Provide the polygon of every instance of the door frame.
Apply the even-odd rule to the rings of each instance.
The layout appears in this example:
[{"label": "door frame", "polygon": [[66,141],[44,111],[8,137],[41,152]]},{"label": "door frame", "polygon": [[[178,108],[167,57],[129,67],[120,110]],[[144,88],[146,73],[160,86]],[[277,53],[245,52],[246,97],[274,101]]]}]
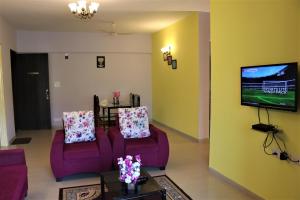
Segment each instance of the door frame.
[{"label": "door frame", "polygon": [[[12,59],[13,61],[12,57],[12,53],[16,54],[15,55],[15,60],[16,58],[17,52],[11,49],[10,50],[10,60],[11,64],[10,62],[11,66],[11,75],[12,91],[13,100],[14,114],[14,119],[15,123],[14,124],[15,130],[17,130],[16,127],[17,127],[16,120],[16,114],[14,94],[14,90],[13,75],[13,71],[15,66],[13,66]],[[16,63],[16,59],[14,62]]]},{"label": "door frame", "polygon": [[0,110],[3,110],[3,112],[0,112],[0,146],[8,146],[7,131],[7,127],[6,120],[7,122],[6,116],[6,112],[4,94],[4,88],[3,71],[3,53],[2,45],[0,42]]}]

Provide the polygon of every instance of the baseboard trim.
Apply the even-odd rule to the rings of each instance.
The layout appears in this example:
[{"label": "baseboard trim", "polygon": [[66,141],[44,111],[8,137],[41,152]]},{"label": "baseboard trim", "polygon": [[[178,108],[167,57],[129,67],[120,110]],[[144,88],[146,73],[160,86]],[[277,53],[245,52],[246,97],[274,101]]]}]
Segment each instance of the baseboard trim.
[{"label": "baseboard trim", "polygon": [[179,134],[181,136],[194,142],[205,142],[209,140],[208,138],[200,139],[198,139],[188,135],[185,133],[171,127],[162,123],[152,119],[152,123],[153,122],[163,127],[170,129],[175,132]]},{"label": "baseboard trim", "polygon": [[209,171],[213,174],[227,183],[231,185],[242,192],[245,193],[251,197],[251,198],[259,200],[263,200],[265,199],[252,192],[243,186],[228,178],[216,170],[210,167],[209,166]]}]

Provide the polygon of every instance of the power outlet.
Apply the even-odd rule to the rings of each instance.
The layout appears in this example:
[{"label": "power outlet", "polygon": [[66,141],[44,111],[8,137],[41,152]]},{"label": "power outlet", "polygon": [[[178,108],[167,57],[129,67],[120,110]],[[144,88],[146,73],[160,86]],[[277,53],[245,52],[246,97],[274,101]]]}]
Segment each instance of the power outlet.
[{"label": "power outlet", "polygon": [[272,153],[276,155],[275,156],[279,159],[280,159],[280,155],[281,151],[278,149],[274,149],[273,148]]},{"label": "power outlet", "polygon": [[287,152],[285,151],[283,151],[280,155],[280,160],[288,160],[289,158],[289,156]]},{"label": "power outlet", "polygon": [[[273,150],[272,148],[272,152],[274,155],[275,156],[280,160],[281,160],[280,157],[281,151],[278,149],[274,148]],[[289,154],[287,155],[289,156],[291,160],[298,161],[300,161],[300,156],[293,156]],[[292,162],[295,164],[300,166],[300,162]]]}]

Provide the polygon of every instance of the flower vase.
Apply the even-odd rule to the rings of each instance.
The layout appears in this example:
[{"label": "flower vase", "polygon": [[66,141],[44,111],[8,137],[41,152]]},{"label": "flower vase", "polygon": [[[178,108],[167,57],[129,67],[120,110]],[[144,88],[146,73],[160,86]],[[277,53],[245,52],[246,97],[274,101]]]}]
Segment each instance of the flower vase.
[{"label": "flower vase", "polygon": [[128,183],[126,184],[128,191],[132,191],[135,190],[136,185],[133,183]]},{"label": "flower vase", "polygon": [[115,105],[119,105],[119,97],[113,97],[113,104]]}]

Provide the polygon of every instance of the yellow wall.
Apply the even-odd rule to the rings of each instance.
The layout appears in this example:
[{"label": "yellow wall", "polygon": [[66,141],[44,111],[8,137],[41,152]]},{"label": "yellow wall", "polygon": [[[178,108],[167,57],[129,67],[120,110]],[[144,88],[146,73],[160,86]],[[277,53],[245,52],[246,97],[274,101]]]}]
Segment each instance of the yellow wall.
[{"label": "yellow wall", "polygon": [[[195,138],[198,138],[198,124],[199,102],[199,55],[198,32],[199,22],[198,13],[194,13],[189,16],[181,20],[161,31],[153,34],[152,39],[152,65],[153,115],[153,119],[164,124],[187,134]],[[172,55],[177,61],[177,69],[173,71],[163,59],[160,49],[168,44],[172,44]]]},{"label": "yellow wall", "polygon": [[[210,167],[214,169],[253,192],[266,199],[300,199],[300,165],[297,166],[264,154],[262,144],[267,135],[251,130],[251,124],[257,123],[257,109],[240,105],[240,66],[299,61],[300,37],[299,33],[300,23],[300,4],[298,0],[212,0],[211,4],[212,80],[211,84],[212,92],[212,102],[210,160]],[[271,122],[284,130],[284,137],[290,153],[300,158],[300,113],[270,110]],[[267,122],[265,114],[263,120]]]}]

